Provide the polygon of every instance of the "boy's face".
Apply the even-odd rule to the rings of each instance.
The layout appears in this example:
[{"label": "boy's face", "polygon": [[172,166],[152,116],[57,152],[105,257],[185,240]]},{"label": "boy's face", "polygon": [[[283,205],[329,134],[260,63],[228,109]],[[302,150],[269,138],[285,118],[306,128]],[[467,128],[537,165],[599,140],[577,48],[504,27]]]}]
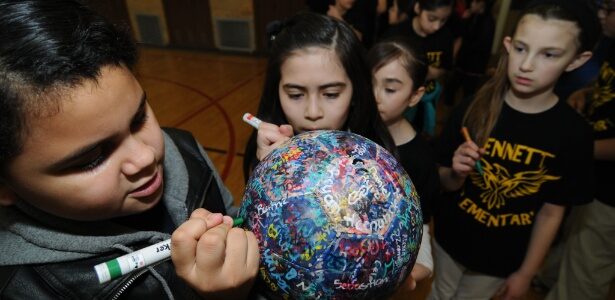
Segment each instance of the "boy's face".
[{"label": "boy's face", "polygon": [[80,85],[57,92],[51,97],[61,97],[59,113],[29,119],[27,135],[22,153],[9,163],[5,185],[21,199],[38,208],[61,217],[79,220],[99,220],[139,213],[152,207],[161,199],[163,187],[163,167],[164,145],[161,130],[150,107],[147,103],[142,88],[129,70],[122,67],[108,66],[102,68],[97,82],[87,81]]},{"label": "boy's face", "polygon": [[509,55],[508,66],[508,76],[512,89],[517,92],[528,95],[540,94],[551,90],[560,76],[565,71],[570,71],[582,64],[577,53],[577,37],[580,31],[574,22],[553,19],[547,20],[535,15],[530,14],[524,16],[520,20],[513,38],[508,37],[504,38],[504,45]]}]

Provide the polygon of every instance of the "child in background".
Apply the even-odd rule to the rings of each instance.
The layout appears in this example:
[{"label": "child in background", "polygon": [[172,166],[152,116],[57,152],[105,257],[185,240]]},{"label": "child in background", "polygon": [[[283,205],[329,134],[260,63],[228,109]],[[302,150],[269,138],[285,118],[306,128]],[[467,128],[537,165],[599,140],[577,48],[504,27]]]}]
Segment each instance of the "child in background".
[{"label": "child in background", "polygon": [[[326,15],[333,18],[346,22],[352,29],[360,41],[363,40],[363,35],[369,22],[369,21],[364,18],[365,16],[362,11],[357,11],[355,0],[307,0],[306,3],[310,11]],[[360,6],[360,10],[366,8],[363,2]]]},{"label": "child in background", "polygon": [[[469,103],[463,103],[451,116],[437,144],[441,183],[444,189],[451,192],[435,205],[435,276],[430,299],[468,298],[477,299],[489,299],[497,293],[504,299],[517,299],[525,294],[547,251],[561,222],[566,206],[586,203],[593,198],[593,146],[591,130],[585,121],[569,106],[552,92],[561,73],[576,69],[591,57],[591,50],[596,42],[599,25],[591,8],[565,1],[546,1],[534,4],[523,12],[513,36],[504,38],[505,53],[501,56],[496,73]],[[460,131],[462,127],[467,127],[474,142],[464,140]]]},{"label": "child in background", "polygon": [[[177,130],[161,131],[144,92],[130,70],[136,62],[136,48],[129,34],[118,30],[77,1],[57,0],[1,1],[0,5],[0,178],[0,299],[84,299],[122,297],[143,299],[215,297],[236,298],[246,297],[258,270],[259,258],[257,241],[252,233],[231,226],[232,220],[223,214],[233,202],[210,161],[191,135]],[[172,238],[171,258],[103,284],[98,282],[94,266],[133,251]],[[215,213],[199,207],[203,204]],[[210,186],[204,189],[192,187]]]},{"label": "child in background", "polygon": [[322,129],[337,130],[348,130],[372,140],[395,154],[395,146],[378,113],[372,90],[370,75],[365,59],[365,52],[350,27],[343,22],[326,16],[310,13],[301,13],[285,22],[272,44],[263,91],[257,117],[263,121],[258,130],[253,133],[246,147],[244,162],[244,173],[246,181],[254,165],[271,151],[294,134],[306,131]]},{"label": "child in background", "polygon": [[455,46],[456,50],[454,71],[452,75],[451,80],[447,81],[446,98],[447,104],[452,105],[455,101],[456,92],[461,88],[462,94],[462,99],[474,95],[486,78],[486,72],[489,59],[491,55],[491,51],[495,29],[495,22],[491,11],[495,0],[471,0],[468,8],[459,22],[460,33],[461,35],[456,41]]},{"label": "child in background", "polygon": [[427,66],[412,49],[407,42],[400,40],[392,40],[378,43],[371,48],[368,55],[368,63],[373,74],[374,92],[380,115],[387,126],[397,148],[400,163],[409,175],[419,195],[423,217],[423,234],[417,261],[411,273],[413,280],[420,281],[431,275],[433,268],[433,261],[431,251],[431,242],[428,224],[431,218],[431,210],[430,206],[439,192],[439,178],[432,149],[424,138],[415,131],[410,122],[406,120],[402,114],[405,108],[415,106],[420,100],[425,90],[424,86],[427,70]]},{"label": "child in background", "polygon": [[410,7],[410,0],[377,0],[377,32],[376,37],[381,37],[390,27],[400,23],[407,20]]},{"label": "child in background", "polygon": [[[615,45],[613,43],[608,50],[606,59],[603,63],[594,86],[590,93],[588,104],[576,108],[587,107],[587,110],[581,110],[589,121],[593,128],[594,134],[595,181],[596,188],[595,200],[588,205],[576,208],[570,234],[568,233],[556,283],[546,299],[566,300],[571,299],[606,299],[609,295],[609,288],[615,277],[615,218],[615,199],[612,187],[613,182],[612,175],[615,170]],[[615,0],[605,0],[599,4],[598,16],[602,24],[602,30],[604,37],[615,38]],[[584,103],[585,97],[581,97],[586,93],[582,91],[577,94]]]},{"label": "child in background", "polygon": [[416,109],[409,109],[405,115],[415,126],[418,131],[430,136],[435,135],[436,111],[436,104],[442,91],[442,87],[438,80],[452,67],[453,55],[453,36],[448,27],[444,26],[452,12],[454,0],[417,0],[413,7],[415,16],[392,27],[385,33],[384,37],[400,37],[408,39],[420,49],[424,51],[428,66],[428,70],[425,94]]}]

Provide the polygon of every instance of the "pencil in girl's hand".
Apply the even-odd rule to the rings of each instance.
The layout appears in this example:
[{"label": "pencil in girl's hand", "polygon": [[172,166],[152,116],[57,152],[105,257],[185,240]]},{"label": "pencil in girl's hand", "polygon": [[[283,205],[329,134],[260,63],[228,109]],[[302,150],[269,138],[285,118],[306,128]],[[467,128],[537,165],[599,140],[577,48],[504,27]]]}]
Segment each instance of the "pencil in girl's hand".
[{"label": "pencil in girl's hand", "polygon": [[259,126],[262,122],[261,120],[249,113],[245,113],[243,116],[243,120],[247,123],[253,127],[258,130]]},{"label": "pencil in girl's hand", "polygon": [[[171,256],[171,239],[169,239],[158,243],[130,253],[97,265],[94,268],[99,281],[101,284],[129,273],[149,266],[157,262],[167,259]],[[243,222],[243,218],[234,218],[232,227],[240,226]]]},{"label": "pencil in girl's hand", "polygon": [[[469,142],[472,141],[468,130],[465,126],[461,128],[461,131],[464,137],[465,141]],[[475,166],[480,175],[483,176],[484,174],[480,160],[477,160]]]}]

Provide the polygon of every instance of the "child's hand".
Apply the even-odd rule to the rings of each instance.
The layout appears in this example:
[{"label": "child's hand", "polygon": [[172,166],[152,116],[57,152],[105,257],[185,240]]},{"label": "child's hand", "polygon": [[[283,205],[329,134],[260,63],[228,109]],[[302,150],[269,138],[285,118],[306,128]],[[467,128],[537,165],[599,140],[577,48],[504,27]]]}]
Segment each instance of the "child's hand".
[{"label": "child's hand", "polygon": [[266,156],[273,150],[279,147],[282,143],[286,141],[293,136],[293,128],[289,125],[283,125],[279,126],[270,123],[262,122],[259,126],[258,130],[257,139],[257,147],[256,156],[259,161],[263,159]]},{"label": "child's hand", "polygon": [[335,6],[336,5],[329,5],[328,11],[327,12],[327,16],[340,20],[343,20],[343,16],[340,13]]},{"label": "child's hand", "polygon": [[232,228],[232,221],[231,217],[211,213],[204,209],[197,209],[192,213],[191,217],[174,232],[171,239],[171,257],[178,276],[184,280],[194,289],[207,299],[234,299],[245,298],[248,294],[258,271],[259,263],[259,253],[257,241],[253,233],[239,228]]},{"label": "child's hand", "polygon": [[463,178],[467,177],[469,173],[470,173],[474,170],[476,163],[485,152],[485,149],[480,149],[474,142],[470,141],[466,141],[458,147],[454,154],[452,161],[452,168],[456,175]]},{"label": "child's hand", "polygon": [[496,299],[507,300],[521,299],[525,295],[529,289],[532,277],[519,272],[515,272],[510,275],[505,282],[500,288],[496,294]]},{"label": "child's hand", "polygon": [[431,273],[431,271],[426,267],[419,263],[416,263],[413,268],[411,272],[411,276],[416,282],[421,281],[428,277]]},{"label": "child's hand", "polygon": [[567,103],[580,114],[583,114],[585,109],[586,103],[586,96],[589,90],[585,89],[581,89],[581,90],[576,91],[569,96],[567,100]]}]

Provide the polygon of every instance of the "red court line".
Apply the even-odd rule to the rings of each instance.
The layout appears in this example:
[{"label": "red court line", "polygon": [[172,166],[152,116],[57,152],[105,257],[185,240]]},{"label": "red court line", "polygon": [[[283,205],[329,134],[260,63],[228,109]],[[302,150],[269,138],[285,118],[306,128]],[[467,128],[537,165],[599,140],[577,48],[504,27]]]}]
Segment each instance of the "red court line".
[{"label": "red court line", "polygon": [[260,75],[264,74],[265,70],[261,70],[263,71],[258,72],[255,76],[248,78],[229,90],[229,91],[214,99],[211,97],[207,97],[211,102],[196,110],[192,113],[188,115],[181,120],[176,123],[178,126],[186,122],[192,118],[196,115],[204,111],[213,105],[216,105],[218,101],[219,101],[238,90],[252,81]]},{"label": "red court line", "polygon": [[207,109],[213,105],[220,111],[229,129],[229,142],[227,156],[225,164],[220,176],[224,181],[228,177],[233,161],[235,154],[236,140],[234,127],[228,115],[222,106],[220,106],[218,102],[247,84],[251,82],[251,81],[265,73],[266,69],[263,69],[253,76],[243,81],[219,97],[214,99],[205,93],[191,86],[168,79],[155,76],[146,75],[140,74],[140,77],[170,83],[187,89],[196,93],[209,100],[209,103],[198,109],[174,124],[173,127],[178,127],[200,113]]},{"label": "red court line", "polygon": [[194,113],[190,114],[188,118],[185,118],[179,122],[175,123],[172,127],[177,127],[204,110],[213,105],[219,110],[224,119],[229,131],[229,141],[226,161],[223,169],[220,175],[221,175],[222,180],[226,180],[233,162],[236,143],[235,138],[236,140],[234,127],[228,115],[224,109],[218,102],[221,98],[214,100],[209,96],[203,92],[197,89],[185,84],[164,78],[146,75],[142,75],[139,77],[165,82],[176,85],[194,92],[210,101],[209,104],[201,108]]}]

